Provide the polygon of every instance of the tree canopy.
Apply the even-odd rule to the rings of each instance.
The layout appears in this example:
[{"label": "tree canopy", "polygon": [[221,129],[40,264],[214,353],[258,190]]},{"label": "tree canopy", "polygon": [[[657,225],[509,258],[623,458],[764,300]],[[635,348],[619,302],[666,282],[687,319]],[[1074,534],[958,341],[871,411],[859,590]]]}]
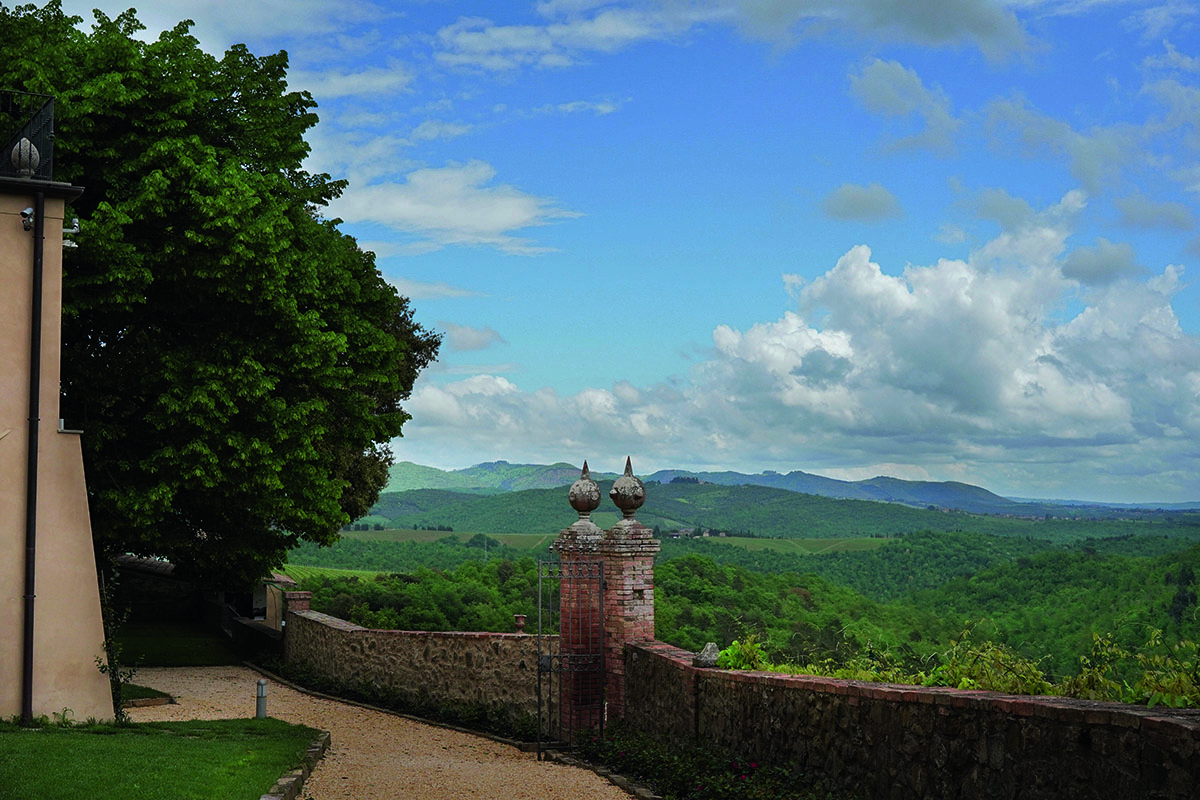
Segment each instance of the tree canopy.
[{"label": "tree canopy", "polygon": [[53,0],[44,6],[0,7],[0,87],[56,96],[55,178],[85,188],[68,213],[81,219],[78,248],[64,253],[63,395],[61,417],[82,429],[94,535],[102,550],[158,556],[209,580],[234,584],[260,577],[300,541],[331,543],[345,523],[366,513],[387,479],[388,445],[408,418],[402,407],[420,370],[436,357],[440,337],[415,323],[407,300],[383,279],[369,254],[320,212],[345,184],[302,169],[317,105],[308,92],[288,90],[286,52],[257,57],[239,44],[217,59],[201,50],[186,20],[148,44],[134,37],[142,27],[132,10],[111,19],[99,12],[87,33]]}]

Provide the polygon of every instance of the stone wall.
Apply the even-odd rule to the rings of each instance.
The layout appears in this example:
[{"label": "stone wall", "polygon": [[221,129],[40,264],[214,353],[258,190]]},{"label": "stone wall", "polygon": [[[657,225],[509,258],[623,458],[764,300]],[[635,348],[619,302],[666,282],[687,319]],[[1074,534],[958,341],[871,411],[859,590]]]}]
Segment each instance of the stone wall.
[{"label": "stone wall", "polygon": [[888,685],[800,676],[695,668],[691,653],[656,642],[626,647],[627,723],[675,741],[708,743],[761,762],[791,765],[836,793],[853,792],[865,800],[933,800],[939,798],[987,798],[1123,800],[1158,798],[1200,800],[1200,711],[1170,711],[1118,704],[1016,696],[987,692]]},{"label": "stone wall", "polygon": [[397,693],[412,705],[480,705],[504,714],[511,721],[537,716],[537,636],[527,634],[430,632],[371,630],[312,610],[296,610],[297,604],[290,597],[284,641],[286,661],[305,663],[325,677],[350,685],[371,684]]}]

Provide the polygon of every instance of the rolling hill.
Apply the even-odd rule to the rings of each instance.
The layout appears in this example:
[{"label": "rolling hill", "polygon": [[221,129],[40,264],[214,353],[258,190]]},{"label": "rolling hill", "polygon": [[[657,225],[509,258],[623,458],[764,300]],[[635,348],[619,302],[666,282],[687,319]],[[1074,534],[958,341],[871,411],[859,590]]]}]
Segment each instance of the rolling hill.
[{"label": "rolling hill", "polygon": [[[673,469],[659,471],[642,477],[648,484],[656,482],[666,485],[679,480],[727,486],[756,486],[830,498],[898,503],[922,509],[958,510],[970,513],[1027,517],[1115,517],[1138,513],[1140,508],[1118,505],[1108,506],[1070,501],[1014,500],[1000,496],[981,487],[959,482],[911,481],[882,476],[860,481],[842,481],[797,470],[785,474],[771,471],[749,474],[730,471],[700,472]],[[568,486],[579,477],[579,467],[561,462],[550,465],[514,464],[503,461],[481,463],[462,470],[446,471],[402,461],[392,467],[386,492],[426,489],[438,489],[477,494],[487,494]],[[593,479],[613,480],[618,474],[592,471]],[[1192,504],[1173,504],[1171,510],[1200,509],[1199,502]]]},{"label": "rolling hill", "polygon": [[[665,532],[698,527],[737,536],[772,538],[831,538],[889,537],[923,530],[958,531],[1005,536],[1030,536],[1051,541],[1071,541],[1089,536],[1100,538],[1147,533],[1149,519],[1102,520],[1040,519],[973,514],[960,511],[933,510],[892,502],[832,498],[763,486],[686,482],[647,485],[647,502],[636,516],[642,523]],[[367,520],[383,526],[404,529],[428,527],[487,533],[556,533],[577,518],[567,502],[565,485],[551,488],[485,494],[441,489],[420,489],[382,494]],[[603,527],[609,527],[619,516],[606,498],[592,518]],[[1177,524],[1190,529],[1200,523],[1200,515],[1176,512]],[[612,481],[598,481],[605,498]]]}]

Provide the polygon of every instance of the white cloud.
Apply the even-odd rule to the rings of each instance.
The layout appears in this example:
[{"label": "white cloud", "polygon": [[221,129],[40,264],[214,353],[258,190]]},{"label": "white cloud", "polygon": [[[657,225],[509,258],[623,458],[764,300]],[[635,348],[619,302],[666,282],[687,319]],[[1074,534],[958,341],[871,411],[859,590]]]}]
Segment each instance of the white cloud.
[{"label": "white cloud", "polygon": [[1192,147],[1200,148],[1200,125],[1196,124],[1200,116],[1200,88],[1187,85],[1173,79],[1163,79],[1148,84],[1143,88],[1143,92],[1153,97],[1167,108],[1165,123],[1169,128],[1186,132]]},{"label": "white cloud", "polygon": [[436,59],[446,66],[502,71],[528,66],[550,68],[569,66],[592,52],[611,53],[638,41],[667,38],[677,29],[666,14],[635,9],[613,7],[601,9],[590,16],[569,15],[565,19],[545,25],[498,25],[485,18],[463,18],[439,31]]},{"label": "white cloud", "polygon": [[534,254],[546,251],[525,238],[515,236],[513,232],[580,215],[558,207],[553,201],[528,194],[510,185],[490,185],[497,172],[482,160],[438,168],[423,168],[409,172],[403,183],[376,184],[358,187],[330,204],[331,213],[353,222],[376,222],[416,236],[420,242],[435,246],[460,245],[490,246],[513,254]]},{"label": "white cloud", "polygon": [[974,200],[975,210],[981,217],[994,220],[1007,230],[1016,230],[1026,226],[1036,220],[1037,214],[1026,200],[1012,195],[1002,188],[990,188],[980,191]]},{"label": "white cloud", "polygon": [[440,120],[425,120],[416,126],[410,133],[408,139],[411,142],[431,141],[436,140],[454,138],[465,135],[472,130],[472,126],[459,123],[452,123]]},{"label": "white cloud", "polygon": [[749,36],[776,42],[789,41],[796,36],[844,29],[876,37],[936,45],[973,44],[992,58],[1027,49],[1025,33],[1015,15],[999,3],[988,0],[734,0],[704,0],[683,4],[665,0],[648,0],[623,6],[585,0],[564,0],[537,4],[546,24],[498,25],[482,17],[465,17],[439,31],[436,58],[443,65],[503,72],[523,67],[556,68],[572,65],[594,53],[611,53],[639,42],[672,39],[709,24],[734,25]]},{"label": "white cloud", "polygon": [[1163,40],[1164,51],[1163,55],[1150,56],[1145,59],[1144,65],[1150,68],[1160,69],[1175,70],[1186,72],[1200,72],[1200,58],[1179,52],[1175,46],[1169,41]]},{"label": "white cloud", "polygon": [[1147,228],[1163,228],[1186,231],[1194,228],[1194,218],[1191,209],[1182,203],[1155,201],[1141,194],[1136,194],[1114,200],[1114,204],[1121,215],[1122,224],[1134,227]]},{"label": "white cloud", "polygon": [[389,275],[384,275],[400,294],[415,300],[430,300],[481,296],[480,292],[467,289],[442,282],[422,282]]},{"label": "white cloud", "polygon": [[[483,376],[414,392],[410,427],[397,452],[419,458],[424,446],[441,452],[442,441],[467,442],[472,452],[539,461],[616,458],[632,452],[637,470],[671,466],[796,469],[864,478],[866,470],[900,474],[904,465],[921,464],[923,478],[969,480],[1003,492],[1007,486],[1023,486],[1025,495],[1194,500],[1194,444],[1200,437],[1200,337],[1183,332],[1170,303],[1182,285],[1182,269],[1174,266],[1140,282],[1123,265],[1084,287],[1063,272],[1084,272],[1086,258],[1132,263],[1122,246],[1102,242],[1063,257],[1069,212],[1080,199],[1068,197],[1015,232],[1007,232],[961,260],[946,259],[888,275],[862,245],[849,250],[833,267],[809,283],[784,282],[798,297],[798,308],[743,330],[724,324],[714,328],[712,351],[682,387],[617,385],[564,396],[548,390],[528,391],[502,378]],[[1064,318],[1064,300],[1079,300],[1082,310]],[[638,453],[653,453],[654,463],[638,464]]]},{"label": "white cloud", "polygon": [[354,72],[333,70],[324,70],[319,72],[291,69],[288,74],[288,87],[295,91],[308,91],[319,103],[330,99],[351,96],[367,96],[408,91],[414,79],[412,71],[400,65],[389,68],[374,67]]},{"label": "white cloud", "polygon": [[1008,134],[1021,144],[1024,155],[1035,158],[1044,154],[1066,157],[1072,175],[1091,193],[1097,192],[1104,186],[1114,182],[1130,159],[1141,152],[1137,145],[1139,132],[1131,126],[1121,125],[1094,128],[1086,133],[1077,132],[1069,124],[1040,113],[1029,106],[1023,98],[991,101],[985,110],[988,125],[1000,142],[1006,141],[1002,134]]},{"label": "white cloud", "polygon": [[[156,39],[161,31],[172,29],[181,20],[191,19],[195,21],[192,31],[204,49],[211,53],[222,53],[233,43],[262,38],[296,37],[300,38],[337,35],[356,23],[379,22],[392,14],[369,0],[258,0],[231,5],[225,0],[156,0],[138,8],[138,19],[147,27],[143,34],[146,40]],[[89,27],[93,19],[91,11],[97,4],[92,0],[65,0],[62,7],[66,13],[81,16]],[[120,11],[108,11],[114,18]],[[122,4],[123,11],[129,4]]]},{"label": "white cloud", "polygon": [[990,57],[998,57],[1028,48],[1025,33],[1015,14],[1000,3],[987,0],[804,0],[717,0],[707,6],[726,10],[748,33],[781,40],[799,33],[820,32],[837,27],[879,37],[935,45],[973,44]]},{"label": "white cloud", "polygon": [[602,116],[613,113],[621,108],[622,102],[609,100],[600,101],[572,101],[551,106],[546,106],[538,110],[547,112],[554,111],[559,113],[570,114],[584,112],[590,112]]},{"label": "white cloud", "polygon": [[446,333],[445,347],[453,351],[473,351],[486,349],[494,344],[502,344],[506,342],[501,335],[490,327],[479,328],[442,321],[436,326]]},{"label": "white cloud", "polygon": [[822,207],[826,214],[836,219],[875,222],[903,216],[902,210],[894,195],[877,182],[866,186],[851,184],[844,184],[833,191],[823,200]]},{"label": "white cloud", "polygon": [[1181,20],[1197,14],[1197,10],[1193,3],[1176,0],[1168,0],[1168,2],[1158,4],[1140,10],[1126,19],[1127,26],[1135,30],[1142,30],[1143,40],[1154,40],[1162,38],[1164,34],[1177,26]]},{"label": "white cloud", "polygon": [[1112,243],[1103,238],[1098,238],[1096,247],[1082,247],[1074,249],[1064,260],[1062,270],[1065,277],[1087,284],[1107,284],[1121,277],[1135,274],[1140,271],[1132,246],[1126,243]]},{"label": "white cloud", "polygon": [[962,123],[950,113],[948,100],[940,89],[927,89],[914,70],[905,67],[897,62],[875,59],[855,75],[850,75],[851,93],[869,111],[895,117],[919,116],[925,125],[922,131],[893,141],[892,149],[908,149],[921,147],[944,153],[953,149],[953,136]]}]

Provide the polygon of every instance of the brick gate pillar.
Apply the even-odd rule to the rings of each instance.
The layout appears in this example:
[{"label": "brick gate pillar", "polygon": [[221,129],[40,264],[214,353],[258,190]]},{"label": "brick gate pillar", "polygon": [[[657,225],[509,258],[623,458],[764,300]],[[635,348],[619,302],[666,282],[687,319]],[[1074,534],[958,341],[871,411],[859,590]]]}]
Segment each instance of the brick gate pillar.
[{"label": "brick gate pillar", "polygon": [[605,535],[596,549],[604,561],[604,617],[605,621],[604,640],[607,711],[610,719],[623,718],[625,694],[625,673],[624,648],[627,643],[655,640],[653,560],[662,544],[653,538],[651,530],[637,521],[633,516],[645,501],[645,485],[632,474],[631,460],[627,459],[624,475],[618,478],[610,492],[610,497],[624,515]]},{"label": "brick gate pillar", "polygon": [[560,560],[560,614],[559,637],[560,668],[558,725],[561,738],[569,742],[578,734],[602,725],[604,715],[603,606],[599,585],[603,577],[603,566],[596,548],[604,533],[589,517],[600,503],[600,488],[592,479],[585,460],[580,478],[570,488],[568,498],[580,519],[561,532],[552,545]]}]

